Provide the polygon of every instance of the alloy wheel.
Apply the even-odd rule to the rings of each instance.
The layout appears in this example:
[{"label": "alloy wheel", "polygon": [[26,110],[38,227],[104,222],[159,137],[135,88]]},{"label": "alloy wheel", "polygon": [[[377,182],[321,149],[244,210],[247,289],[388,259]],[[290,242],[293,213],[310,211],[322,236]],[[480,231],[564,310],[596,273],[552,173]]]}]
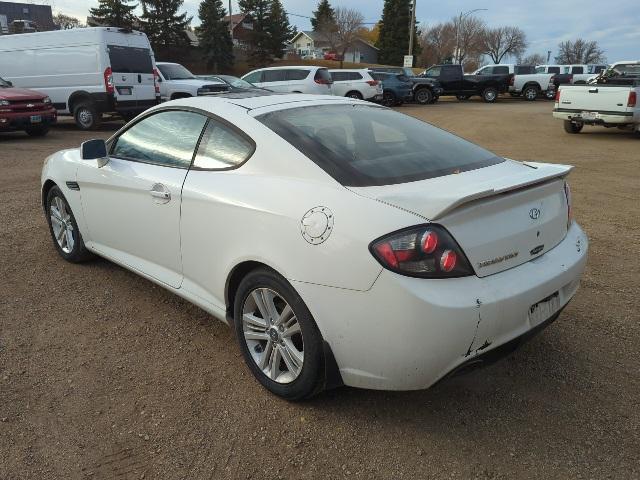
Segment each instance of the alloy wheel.
[{"label": "alloy wheel", "polygon": [[242,312],[242,331],[246,345],[253,360],[260,370],[270,379],[278,383],[285,384],[293,382],[301,373],[304,362],[304,343],[301,328],[295,313],[287,302],[276,291],[266,288],[256,288],[245,299]]},{"label": "alloy wheel", "polygon": [[54,196],[50,205],[50,216],[51,224],[56,242],[60,248],[64,253],[69,254],[73,251],[75,243],[73,222],[66,202],[58,196]]},{"label": "alloy wheel", "polygon": [[88,109],[86,108],[82,108],[82,109],[78,111],[77,116],[78,121],[84,128],[88,128],[92,126],[93,122],[93,116],[92,112]]}]

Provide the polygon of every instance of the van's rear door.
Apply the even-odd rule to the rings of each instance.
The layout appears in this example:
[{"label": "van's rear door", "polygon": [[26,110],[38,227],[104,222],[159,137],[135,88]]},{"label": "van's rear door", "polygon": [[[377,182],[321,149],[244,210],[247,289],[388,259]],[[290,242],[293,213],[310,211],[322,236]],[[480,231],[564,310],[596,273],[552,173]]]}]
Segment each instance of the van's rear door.
[{"label": "van's rear door", "polygon": [[154,101],[156,97],[153,70],[153,55],[149,45],[139,41],[147,38],[133,33],[118,33],[108,40],[112,42],[107,45],[110,64],[112,70],[116,101],[122,105],[129,105],[134,107],[139,104]]}]

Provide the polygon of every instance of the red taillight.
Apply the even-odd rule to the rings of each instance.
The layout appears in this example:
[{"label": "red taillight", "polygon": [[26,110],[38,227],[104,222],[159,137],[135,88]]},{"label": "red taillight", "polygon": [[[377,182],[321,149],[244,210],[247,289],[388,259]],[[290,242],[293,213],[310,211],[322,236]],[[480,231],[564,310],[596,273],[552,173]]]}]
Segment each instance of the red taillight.
[{"label": "red taillight", "polygon": [[457,256],[455,252],[451,250],[447,250],[442,253],[440,260],[440,266],[443,271],[447,273],[453,271],[456,265],[457,261]]},{"label": "red taillight", "polygon": [[632,108],[636,106],[637,99],[637,95],[635,91],[631,91],[629,94],[628,98],[628,102],[627,107]]},{"label": "red taillight", "polygon": [[376,80],[369,80],[365,82],[367,83],[367,84],[371,86],[377,86],[379,82]]},{"label": "red taillight", "polygon": [[314,79],[316,83],[324,85],[328,85],[332,83],[331,81],[323,78],[316,78]]},{"label": "red taillight", "polygon": [[108,94],[112,94],[115,92],[112,69],[109,66],[104,72],[104,80],[106,91]]},{"label": "red taillight", "polygon": [[561,92],[559,88],[557,91],[556,89],[555,98],[555,103],[559,103],[560,99],[560,92]]},{"label": "red taillight", "polygon": [[154,68],[153,70],[154,84],[155,89],[155,93],[158,94],[160,93],[159,77],[159,73],[158,70]]},{"label": "red taillight", "polygon": [[370,246],[370,250],[374,256],[385,268],[407,276],[426,278],[446,278],[468,276],[474,273],[466,257],[456,242],[444,227],[434,224],[430,224],[402,230],[383,237],[373,242]]}]

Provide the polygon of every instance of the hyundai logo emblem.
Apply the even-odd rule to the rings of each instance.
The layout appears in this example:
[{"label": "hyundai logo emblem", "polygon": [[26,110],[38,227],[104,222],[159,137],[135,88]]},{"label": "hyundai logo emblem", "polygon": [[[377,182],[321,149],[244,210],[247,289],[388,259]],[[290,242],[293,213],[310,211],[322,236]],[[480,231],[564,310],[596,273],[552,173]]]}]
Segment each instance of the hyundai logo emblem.
[{"label": "hyundai logo emblem", "polygon": [[532,220],[537,220],[541,215],[541,210],[535,207],[529,210],[529,215]]}]

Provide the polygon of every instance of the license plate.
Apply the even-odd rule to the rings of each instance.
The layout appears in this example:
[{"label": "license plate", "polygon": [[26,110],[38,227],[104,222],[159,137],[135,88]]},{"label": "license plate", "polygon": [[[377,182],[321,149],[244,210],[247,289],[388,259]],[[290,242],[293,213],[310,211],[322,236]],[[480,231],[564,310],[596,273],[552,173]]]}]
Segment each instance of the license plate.
[{"label": "license plate", "polygon": [[41,123],[42,121],[42,116],[38,115],[33,115],[35,116],[30,116],[30,122],[33,123]]},{"label": "license plate", "polygon": [[595,120],[600,117],[598,112],[589,112],[583,111],[581,115],[582,118],[586,120]]},{"label": "license plate", "polygon": [[125,88],[118,88],[118,93],[121,95],[131,95],[132,93],[132,92],[131,88],[127,87]]},{"label": "license plate", "polygon": [[548,319],[560,309],[560,303],[559,292],[556,292],[530,307],[528,313],[528,318],[531,326],[536,326]]}]

